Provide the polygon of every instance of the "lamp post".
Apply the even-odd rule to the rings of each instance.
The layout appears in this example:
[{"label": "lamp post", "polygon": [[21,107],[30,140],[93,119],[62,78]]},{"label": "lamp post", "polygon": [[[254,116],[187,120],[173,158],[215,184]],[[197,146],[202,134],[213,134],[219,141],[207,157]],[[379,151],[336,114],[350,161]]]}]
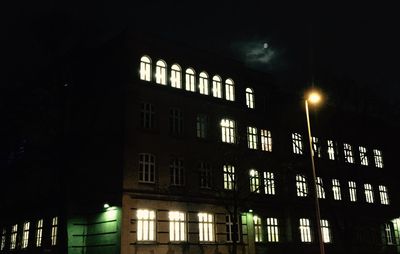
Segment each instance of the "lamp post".
[{"label": "lamp post", "polygon": [[315,207],[316,219],[316,223],[318,235],[318,239],[320,251],[320,254],[325,254],[324,244],[322,234],[321,222],[320,224],[321,219],[319,203],[317,191],[318,186],[317,185],[317,181],[315,169],[314,157],[314,153],[312,141],[312,137],[310,124],[308,104],[310,103],[313,104],[317,104],[320,102],[321,98],[320,94],[314,91],[309,93],[307,98],[305,100],[306,119],[307,119],[308,134],[309,146],[310,150],[311,162],[313,177],[314,189]]}]

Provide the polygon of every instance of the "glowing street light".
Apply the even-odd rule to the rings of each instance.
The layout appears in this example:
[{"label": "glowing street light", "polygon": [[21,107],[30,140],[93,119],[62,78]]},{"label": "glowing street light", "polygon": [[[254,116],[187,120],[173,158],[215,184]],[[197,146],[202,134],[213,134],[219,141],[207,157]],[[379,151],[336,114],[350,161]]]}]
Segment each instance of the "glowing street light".
[{"label": "glowing street light", "polygon": [[312,137],[310,124],[309,115],[308,103],[314,104],[314,105],[318,104],[321,100],[321,94],[316,91],[311,91],[308,95],[308,96],[305,100],[306,117],[307,121],[308,132],[309,146],[310,150],[311,162],[313,176],[314,192],[315,190],[314,197],[315,201],[316,223],[318,235],[318,240],[321,254],[325,254],[323,238],[322,237],[322,230],[320,222],[321,220],[320,210],[318,197],[317,192],[317,182],[315,169],[314,156],[314,152],[312,142]]}]

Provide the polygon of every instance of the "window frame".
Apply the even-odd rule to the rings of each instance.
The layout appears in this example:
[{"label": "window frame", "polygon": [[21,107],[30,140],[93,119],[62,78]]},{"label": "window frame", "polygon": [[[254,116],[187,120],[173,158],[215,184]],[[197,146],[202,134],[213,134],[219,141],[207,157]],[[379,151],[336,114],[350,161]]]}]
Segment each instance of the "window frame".
[{"label": "window frame", "polygon": [[151,59],[149,56],[143,55],[140,60],[140,64],[139,75],[141,80],[147,81],[151,81],[152,67],[151,68],[152,63]]},{"label": "window frame", "polygon": [[[152,242],[156,241],[157,236],[156,232],[157,220],[156,211],[151,209],[137,209],[136,212],[136,241],[139,242]],[[143,225],[146,224],[146,226]]]},{"label": "window frame", "polygon": [[162,85],[167,85],[167,65],[165,61],[161,59],[159,59],[156,63],[156,71],[155,73],[156,83]]},{"label": "window frame", "polygon": [[139,158],[139,171],[138,169],[139,176],[138,181],[141,183],[155,183],[155,177],[156,159],[155,155],[150,153],[140,153],[138,154]]},{"label": "window frame", "polygon": [[182,71],[181,67],[177,64],[176,63],[171,66],[171,75],[170,79],[171,87],[179,89],[183,88],[182,87]]},{"label": "window frame", "polygon": [[245,90],[246,100],[246,104],[247,108],[254,109],[255,107],[255,97],[253,88],[247,87]]}]

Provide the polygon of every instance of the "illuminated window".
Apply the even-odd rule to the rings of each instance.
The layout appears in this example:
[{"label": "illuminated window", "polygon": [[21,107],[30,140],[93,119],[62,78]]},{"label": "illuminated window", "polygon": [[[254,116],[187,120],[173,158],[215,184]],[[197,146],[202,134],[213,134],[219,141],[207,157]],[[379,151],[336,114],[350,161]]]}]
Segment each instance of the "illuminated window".
[{"label": "illuminated window", "polygon": [[57,240],[58,224],[58,217],[54,217],[52,218],[51,233],[51,245],[53,246],[57,244]]},{"label": "illuminated window", "polygon": [[235,143],[235,131],[236,133],[235,127],[235,123],[233,120],[227,119],[222,119],[220,123],[221,127],[222,142],[229,143]]},{"label": "illuminated window", "polygon": [[184,185],[185,181],[184,180],[184,170],[183,161],[182,159],[174,158],[173,158],[170,163],[170,184],[173,185],[180,186]]},{"label": "illuminated window", "polygon": [[332,179],[332,186],[333,196],[335,200],[341,200],[341,194],[340,183],[338,179]]},{"label": "illuminated window", "polygon": [[39,219],[41,220],[38,220],[37,224],[36,239],[36,246],[39,247],[42,245],[43,226],[43,219]]},{"label": "illuminated window", "polygon": [[178,88],[182,88],[182,78],[181,69],[179,65],[175,64],[173,64],[171,68],[171,78],[170,76],[171,83],[171,87]]},{"label": "illuminated window", "polygon": [[220,77],[219,76],[215,76],[213,77],[212,86],[212,91],[213,97],[220,98],[222,98],[222,81]]},{"label": "illuminated window", "polygon": [[303,146],[302,135],[298,133],[292,133],[292,137],[293,153],[298,154],[303,154]]},{"label": "illuminated window", "polygon": [[235,101],[234,84],[234,83],[231,79],[227,79],[225,82],[225,86],[226,100],[233,101]]},{"label": "illuminated window", "polygon": [[263,238],[262,229],[262,225],[261,218],[255,215],[254,217],[253,215],[254,228],[255,242],[262,242]]},{"label": "illuminated window", "polygon": [[170,241],[173,242],[185,241],[186,239],[186,228],[185,217],[185,213],[177,211],[170,211],[169,214],[169,231]]},{"label": "illuminated window", "polygon": [[385,236],[386,244],[389,245],[393,245],[394,243],[393,235],[392,230],[391,224],[390,223],[386,223],[384,224],[385,232]]},{"label": "illuminated window", "polygon": [[382,153],[380,150],[374,149],[373,150],[374,158],[375,162],[375,166],[379,168],[383,168],[383,164]]},{"label": "illuminated window", "polygon": [[172,108],[170,109],[169,122],[169,128],[170,134],[177,135],[181,135],[183,132],[183,114],[181,110],[177,108]]},{"label": "illuminated window", "polygon": [[200,114],[196,116],[196,136],[199,138],[206,138],[207,136],[208,122],[208,118],[206,115]]},{"label": "illuminated window", "polygon": [[318,157],[319,159],[321,156],[321,148],[319,140],[320,139],[316,137],[312,137],[312,143],[313,151],[313,155]]},{"label": "illuminated window", "polygon": [[2,229],[1,240],[0,251],[3,251],[5,249],[6,237],[6,229],[4,228]]},{"label": "illuminated window", "polygon": [[240,242],[240,235],[239,228],[240,230],[240,225],[239,216],[237,219],[237,223],[233,223],[233,222],[230,215],[226,215],[226,232],[227,242],[232,242],[235,240],[234,237],[236,237],[236,241],[236,242]]},{"label": "illuminated window", "polygon": [[253,149],[257,149],[258,144],[257,139],[257,128],[253,127],[247,127],[247,132],[248,144],[248,148]]},{"label": "illuminated window", "polygon": [[279,242],[279,235],[278,222],[277,218],[268,218],[266,219],[267,225],[267,241],[270,242]]},{"label": "illuminated window", "polygon": [[367,204],[368,203],[374,203],[373,190],[372,186],[370,185],[372,184],[364,184],[365,196]]},{"label": "illuminated window", "polygon": [[381,204],[388,205],[389,205],[389,200],[387,191],[387,187],[382,185],[379,185],[379,191]]},{"label": "illuminated window", "polygon": [[200,175],[200,187],[203,188],[207,188],[207,189],[211,188],[212,175],[211,174],[211,168],[209,164],[205,162],[200,162],[200,169],[199,167]]},{"label": "illuminated window", "polygon": [[296,174],[296,182],[297,196],[302,197],[306,197],[308,194],[308,188],[306,180],[306,177],[303,175]]},{"label": "illuminated window", "polygon": [[325,243],[329,243],[331,242],[331,238],[330,227],[328,220],[320,220],[323,242]]},{"label": "illuminated window", "polygon": [[186,70],[185,83],[185,89],[188,91],[195,92],[195,73],[193,69],[190,68]]},{"label": "illuminated window", "polygon": [[300,218],[299,221],[299,228],[300,232],[301,242],[311,242],[311,232],[310,223],[309,219],[304,218]]},{"label": "illuminated window", "polygon": [[360,160],[361,165],[368,166],[368,162],[367,151],[365,147],[361,146],[359,146],[359,150]]},{"label": "illuminated window", "polygon": [[354,181],[350,181],[348,182],[349,188],[350,201],[355,202],[357,201],[357,196],[356,183]]},{"label": "illuminated window", "polygon": [[344,154],[345,162],[350,163],[354,163],[354,159],[352,147],[350,144],[344,143]]},{"label": "illuminated window", "polygon": [[29,234],[30,222],[25,222],[23,225],[22,243],[22,249],[24,249],[28,247],[29,238]]},{"label": "illuminated window", "polygon": [[151,60],[149,57],[145,56],[143,56],[142,58],[141,56],[140,71],[140,78],[141,80],[150,81],[151,79]]},{"label": "illuminated window", "polygon": [[167,81],[166,74],[166,63],[164,61],[160,60],[159,59],[156,63],[156,83],[164,85],[166,85],[166,79]]},{"label": "illuminated window", "polygon": [[17,240],[18,224],[16,224],[12,226],[11,233],[10,250],[12,250],[16,249]]},{"label": "illuminated window", "polygon": [[260,193],[260,185],[259,172],[256,170],[252,169],[249,171],[250,179],[250,190],[251,192]]},{"label": "illuminated window", "polygon": [[254,93],[252,88],[246,88],[245,92],[246,94],[246,104],[248,108],[252,108],[252,110],[255,106],[254,101]]},{"label": "illuminated window", "polygon": [[322,178],[318,177],[317,178],[317,197],[321,199],[325,199],[325,193],[323,185],[323,181]]},{"label": "illuminated window", "polygon": [[335,156],[336,152],[335,145],[334,141],[330,140],[327,140],[327,144],[328,146],[327,150],[329,159],[331,160],[335,160]]},{"label": "illuminated window", "polygon": [[235,170],[234,166],[229,165],[225,165],[223,166],[224,184],[224,189],[228,190],[232,190],[236,187],[235,184]]},{"label": "illuminated window", "polygon": [[261,135],[261,148],[263,151],[267,151],[272,152],[272,139],[271,132],[268,130],[261,129],[260,131]]},{"label": "illuminated window", "polygon": [[201,72],[199,76],[199,90],[200,94],[208,95],[209,93],[208,76],[205,72]]},{"label": "illuminated window", "polygon": [[154,183],[155,181],[155,156],[151,154],[147,153],[140,153],[139,156],[139,182]]},{"label": "illuminated window", "polygon": [[155,241],[155,210],[140,209],[136,211],[137,221],[137,241]]},{"label": "illuminated window", "polygon": [[270,195],[275,195],[275,188],[274,173],[270,172],[264,172],[264,188],[265,194]]},{"label": "illuminated window", "polygon": [[198,213],[199,223],[199,241],[202,242],[210,242],[214,241],[214,219],[212,214],[206,213]]},{"label": "illuminated window", "polygon": [[144,128],[154,128],[154,114],[155,116],[154,106],[153,104],[145,103],[141,103],[141,110],[140,115],[141,127]]}]

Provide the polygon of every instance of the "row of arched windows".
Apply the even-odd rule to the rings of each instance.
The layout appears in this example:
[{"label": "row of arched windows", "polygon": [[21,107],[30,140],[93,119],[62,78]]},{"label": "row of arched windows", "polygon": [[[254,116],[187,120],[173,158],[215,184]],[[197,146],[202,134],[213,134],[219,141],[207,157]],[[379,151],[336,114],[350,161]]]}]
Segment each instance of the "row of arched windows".
[{"label": "row of arched windows", "polygon": [[[211,80],[211,86],[210,88],[208,74],[204,71],[199,74],[198,82],[196,86],[195,71],[191,68],[187,68],[185,71],[185,90],[192,92],[196,92],[196,89],[200,94],[211,95],[216,98],[223,98],[223,91],[225,93],[225,99],[229,101],[235,101],[235,88],[233,80],[229,78],[225,80],[224,91],[223,90],[222,81],[221,77],[217,75],[214,75]],[[140,62],[140,80],[151,81],[152,79],[152,62],[149,56],[142,56]],[[182,75],[182,68],[177,64],[172,64],[170,72],[170,86],[176,88],[181,89],[183,88]],[[155,75],[155,82],[162,85],[167,85],[167,65],[164,60],[159,60],[156,62]],[[254,92],[252,88],[246,88],[246,104],[248,108],[255,108],[254,99]]]}]

